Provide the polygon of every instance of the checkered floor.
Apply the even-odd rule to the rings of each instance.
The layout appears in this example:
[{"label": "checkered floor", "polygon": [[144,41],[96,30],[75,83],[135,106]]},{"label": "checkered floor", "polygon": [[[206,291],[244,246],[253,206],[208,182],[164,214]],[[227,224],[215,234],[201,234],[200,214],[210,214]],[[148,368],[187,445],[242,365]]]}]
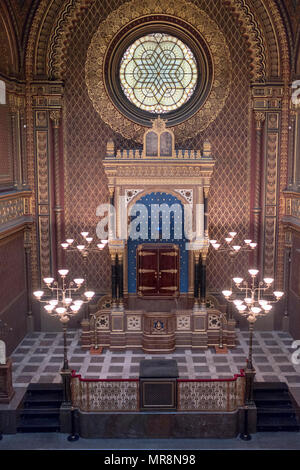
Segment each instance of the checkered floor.
[{"label": "checkered floor", "polygon": [[[152,356],[144,354],[142,350],[130,350],[123,352],[113,352],[105,349],[101,355],[91,355],[89,351],[82,350],[79,343],[80,331],[71,330],[68,334],[68,356],[70,368],[81,374],[83,378],[136,378],[139,374],[139,363],[142,358],[173,358],[177,360],[180,378],[228,378],[239,372],[245,365],[248,349],[248,331],[237,331],[237,347],[231,350],[225,355],[216,354],[213,347],[203,351],[197,351],[178,349],[171,355]],[[14,387],[25,387],[30,383],[57,383],[61,381],[59,372],[63,362],[63,334],[35,332],[27,335],[12,354],[13,366],[13,381]],[[287,332],[255,332],[253,343],[253,356],[257,381],[284,381],[291,387],[300,387],[300,365],[293,365],[291,355],[296,350],[292,349],[293,339]]]}]

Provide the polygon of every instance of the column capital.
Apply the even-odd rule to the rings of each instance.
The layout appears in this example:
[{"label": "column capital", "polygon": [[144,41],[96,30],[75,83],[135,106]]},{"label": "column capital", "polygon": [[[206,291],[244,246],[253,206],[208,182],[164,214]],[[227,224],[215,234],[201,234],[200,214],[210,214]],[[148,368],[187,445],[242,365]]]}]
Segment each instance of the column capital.
[{"label": "column capital", "polygon": [[49,114],[50,118],[50,119],[53,123],[53,127],[55,128],[59,128],[60,124],[61,114],[61,109],[54,109],[56,110],[51,110]]},{"label": "column capital", "polygon": [[266,117],[265,114],[266,113],[260,112],[255,111],[254,114],[255,123],[255,127],[257,131],[262,129],[262,127]]}]

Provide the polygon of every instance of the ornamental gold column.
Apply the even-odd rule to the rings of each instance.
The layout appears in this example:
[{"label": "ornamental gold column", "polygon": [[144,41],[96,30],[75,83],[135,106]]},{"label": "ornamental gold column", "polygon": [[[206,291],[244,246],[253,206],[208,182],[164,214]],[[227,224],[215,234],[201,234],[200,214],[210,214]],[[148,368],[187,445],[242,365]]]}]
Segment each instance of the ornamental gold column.
[{"label": "ornamental gold column", "polygon": [[254,217],[253,230],[253,236],[254,242],[258,243],[258,248],[256,251],[256,258],[255,262],[256,266],[259,266],[259,240],[260,236],[261,214],[262,210],[261,205],[261,165],[262,145],[262,141],[263,127],[265,120],[265,113],[261,112],[254,112],[255,128],[255,137],[256,141],[255,158],[255,165],[254,204],[253,213]]},{"label": "ornamental gold column", "polygon": [[62,268],[62,252],[61,248],[62,236],[62,213],[63,209],[61,205],[61,190],[60,167],[59,137],[61,114],[61,109],[50,111],[50,120],[52,121],[53,133],[54,175],[54,185],[55,205],[54,207],[56,235],[56,260],[57,268]]},{"label": "ornamental gold column", "polygon": [[123,280],[123,268],[124,270],[123,261],[123,254],[122,252],[118,252],[118,277],[117,275],[118,283],[118,292],[119,304],[119,308],[120,310],[124,310],[124,304],[123,299],[124,295]]},{"label": "ornamental gold column", "polygon": [[199,284],[200,256],[200,251],[196,250],[194,252],[194,305],[193,310],[197,312],[200,308],[199,303]]},{"label": "ornamental gold column", "polygon": [[207,249],[203,250],[201,254],[200,271],[200,306],[201,310],[206,310],[206,267],[207,253]]},{"label": "ornamental gold column", "polygon": [[27,300],[27,332],[34,332],[34,321],[32,313],[32,291],[31,268],[31,244],[32,246],[31,237],[31,230],[32,232],[31,226],[26,226],[24,232],[24,239],[25,261],[26,282]]},{"label": "ornamental gold column", "polygon": [[293,134],[294,140],[293,147],[293,154],[291,159],[292,161],[292,170],[291,168],[292,176],[291,180],[292,186],[291,184],[293,190],[298,191],[300,190],[300,99],[299,102],[292,105],[293,125],[292,123],[293,129]]}]

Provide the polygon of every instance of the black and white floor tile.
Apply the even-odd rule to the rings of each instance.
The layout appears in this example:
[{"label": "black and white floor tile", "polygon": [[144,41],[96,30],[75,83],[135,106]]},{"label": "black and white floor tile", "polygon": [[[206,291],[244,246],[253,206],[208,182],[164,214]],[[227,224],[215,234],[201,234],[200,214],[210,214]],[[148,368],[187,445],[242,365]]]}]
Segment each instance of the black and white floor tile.
[{"label": "black and white floor tile", "polygon": [[[147,355],[141,350],[129,350],[122,352],[113,352],[105,349],[101,355],[91,355],[89,351],[82,350],[80,346],[80,331],[71,330],[68,334],[68,352],[69,366],[84,378],[139,378],[139,364],[141,359],[160,358],[177,359],[180,378],[198,379],[196,378],[226,378],[231,377],[245,367],[249,343],[247,331],[237,331],[237,346],[224,355],[216,354],[214,347],[201,351],[178,349],[173,353],[165,356]],[[13,368],[13,387],[23,387],[31,383],[57,383],[61,380],[59,372],[63,364],[63,333],[49,333],[35,332],[27,335],[12,354]],[[296,350],[292,349],[293,339],[287,332],[262,332],[256,331],[254,335],[253,346],[253,357],[257,381],[284,381],[291,387],[300,387],[300,365],[292,363],[292,353]]]}]

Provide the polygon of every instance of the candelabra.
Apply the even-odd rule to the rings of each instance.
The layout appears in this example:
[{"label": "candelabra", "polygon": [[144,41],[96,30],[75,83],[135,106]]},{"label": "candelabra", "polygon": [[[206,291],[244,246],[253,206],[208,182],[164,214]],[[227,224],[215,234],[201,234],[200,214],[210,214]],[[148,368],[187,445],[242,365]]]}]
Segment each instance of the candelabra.
[{"label": "candelabra", "polygon": [[244,240],[244,244],[242,245],[237,244],[233,245],[234,240],[236,239],[237,233],[238,232],[229,232],[229,236],[225,238],[226,245],[222,246],[217,240],[210,240],[210,243],[215,250],[219,252],[225,252],[233,256],[240,252],[250,252],[254,250],[257,246],[257,243],[253,242],[249,239]]},{"label": "candelabra", "polygon": [[[246,381],[245,401],[246,409],[246,423],[247,423],[247,416],[248,406],[253,405],[253,386],[255,374],[255,369],[253,365],[252,357],[253,347],[252,348],[253,338],[254,324],[258,318],[267,315],[272,309],[272,304],[276,303],[283,297],[284,293],[280,291],[274,291],[269,293],[268,298],[264,298],[270,289],[274,281],[272,278],[266,278],[262,281],[258,281],[257,276],[259,272],[257,269],[249,269],[248,271],[251,277],[251,283],[249,283],[242,278],[236,277],[233,280],[237,288],[239,293],[243,294],[244,298],[238,298],[237,294],[233,293],[232,289],[222,291],[223,294],[227,301],[234,304],[239,313],[247,319],[249,326],[249,350],[245,373]],[[244,433],[241,436],[241,438],[247,440],[251,439],[247,429],[248,425],[246,424]]]},{"label": "candelabra", "polygon": [[[108,240],[101,240],[101,242],[95,245],[93,242],[94,239],[91,237],[89,237],[89,232],[81,232],[81,235],[85,241],[81,244],[74,244],[75,240],[73,238],[69,238],[63,243],[60,244],[65,252],[77,252],[81,254],[83,258],[84,264],[84,275],[86,284],[88,284],[87,261],[88,257],[91,252],[99,252],[103,250],[106,246],[108,244]],[[88,317],[87,310],[85,310],[84,315],[87,320]]]},{"label": "candelabra", "polygon": [[47,298],[43,299],[44,291],[40,290],[34,292],[34,295],[39,302],[43,304],[45,309],[50,316],[57,317],[62,324],[63,329],[64,347],[64,358],[63,367],[61,371],[63,385],[64,397],[64,403],[70,403],[71,399],[70,377],[71,371],[69,370],[67,354],[67,324],[72,316],[76,315],[79,311],[82,305],[88,303],[93,297],[95,293],[87,290],[83,295],[79,292],[84,283],[84,279],[80,278],[76,278],[67,285],[66,280],[69,270],[65,269],[60,269],[58,272],[61,277],[61,284],[53,279],[52,277],[44,278],[44,282],[52,295],[52,298]]},{"label": "candelabra", "polygon": [[[218,252],[222,252],[229,255],[230,263],[229,269],[230,271],[230,277],[232,274],[232,266],[235,259],[238,253],[253,252],[258,245],[250,239],[245,239],[242,244],[234,243],[237,238],[237,232],[231,231],[225,239],[226,244],[222,246],[217,240],[210,240],[210,243],[214,250]],[[232,317],[232,311],[228,303],[228,308],[226,313],[227,319]]]},{"label": "candelabra", "polygon": [[80,252],[83,257],[84,260],[86,260],[88,256],[91,252],[98,252],[104,249],[108,242],[108,240],[101,240],[101,242],[96,245],[93,244],[93,238],[88,236],[90,232],[81,232],[81,234],[84,240],[84,242],[75,246],[74,242],[75,240],[71,238],[66,239],[66,242],[60,244],[65,251],[75,251]]}]

